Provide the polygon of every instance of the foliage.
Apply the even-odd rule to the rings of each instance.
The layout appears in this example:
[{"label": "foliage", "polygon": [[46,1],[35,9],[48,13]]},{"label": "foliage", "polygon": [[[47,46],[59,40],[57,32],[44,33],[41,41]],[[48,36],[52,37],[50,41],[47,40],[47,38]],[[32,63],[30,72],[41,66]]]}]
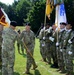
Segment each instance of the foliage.
[{"label": "foliage", "polygon": [[[17,21],[18,25],[23,25],[23,22],[31,22],[32,26],[32,30],[36,33],[40,27],[42,22],[43,23],[44,23],[45,9],[45,4],[46,0],[14,0],[14,3],[11,5],[7,5],[3,3],[0,2],[0,6],[3,8],[4,8],[5,11],[8,15],[10,19],[10,20],[14,20]],[[74,17],[73,13],[74,15],[74,0],[64,0],[65,4],[66,12],[68,23],[71,23],[74,27],[74,21],[73,23]],[[50,24],[54,23],[55,19],[55,10],[54,10],[51,15],[51,17],[50,21],[47,19],[47,22],[51,22],[50,23]]]},{"label": "foliage", "polygon": [[41,25],[41,23],[45,22],[44,21],[45,9],[45,3],[43,2],[36,2],[33,6],[32,8],[27,15],[28,16],[27,21],[29,21],[30,22],[32,26],[32,30],[35,32],[37,32],[37,31]]}]

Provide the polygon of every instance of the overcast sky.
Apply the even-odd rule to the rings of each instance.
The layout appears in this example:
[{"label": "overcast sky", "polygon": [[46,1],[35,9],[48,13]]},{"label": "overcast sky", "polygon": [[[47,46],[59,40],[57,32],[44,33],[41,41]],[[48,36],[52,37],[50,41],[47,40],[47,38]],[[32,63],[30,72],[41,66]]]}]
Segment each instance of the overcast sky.
[{"label": "overcast sky", "polygon": [[0,2],[7,4],[11,4],[15,1],[13,0],[0,0]]}]

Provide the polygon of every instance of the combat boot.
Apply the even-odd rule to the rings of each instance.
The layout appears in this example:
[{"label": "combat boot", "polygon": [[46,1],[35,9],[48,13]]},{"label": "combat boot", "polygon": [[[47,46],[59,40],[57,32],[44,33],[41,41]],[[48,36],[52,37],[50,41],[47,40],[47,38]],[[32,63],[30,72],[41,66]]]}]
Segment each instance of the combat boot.
[{"label": "combat boot", "polygon": [[25,74],[30,74],[29,68],[28,70],[27,68],[25,72],[22,73]]},{"label": "combat boot", "polygon": [[38,66],[35,64],[34,66],[33,64],[33,69],[31,70],[35,70]]}]

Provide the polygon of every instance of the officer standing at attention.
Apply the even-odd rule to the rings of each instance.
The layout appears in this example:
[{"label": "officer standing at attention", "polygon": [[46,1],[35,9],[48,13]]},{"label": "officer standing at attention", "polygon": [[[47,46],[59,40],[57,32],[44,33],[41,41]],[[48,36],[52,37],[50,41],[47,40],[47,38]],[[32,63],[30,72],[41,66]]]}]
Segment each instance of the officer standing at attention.
[{"label": "officer standing at attention", "polygon": [[45,43],[44,36],[45,38],[44,34],[45,30],[43,27],[40,31],[39,36],[40,48],[40,53],[42,57],[42,61],[46,62],[46,49],[45,51],[46,47],[45,49]]},{"label": "officer standing at attention", "polygon": [[[33,67],[34,71],[37,67],[36,63],[35,62],[32,57],[33,55],[35,44],[35,36],[33,32],[30,28],[31,28],[31,24],[29,23],[27,23],[25,27],[25,28],[24,32],[23,30],[20,36],[20,37],[22,41],[23,39],[24,45],[26,45],[25,49],[27,46],[28,50],[26,49],[27,56],[26,69],[25,73],[28,74],[30,74],[30,69],[33,64]],[[31,55],[32,55],[32,56],[31,57]]]},{"label": "officer standing at attention", "polygon": [[18,39],[18,35],[16,31],[15,30],[17,23],[15,21],[11,21],[10,23],[10,27],[9,28],[5,28],[3,31],[2,36],[3,40],[2,45],[2,75],[13,75],[14,69],[15,53],[15,49],[14,45],[16,40]]},{"label": "officer standing at attention", "polygon": [[63,48],[63,56],[65,64],[65,68],[67,72],[67,74],[65,75],[74,75],[73,70],[73,62],[74,48],[74,31],[72,29],[72,25],[71,24],[67,24],[66,26],[66,30],[64,34]]},{"label": "officer standing at attention", "polygon": [[63,40],[65,29],[65,28],[67,24],[63,22],[60,23],[60,29],[58,37],[59,36],[58,38],[59,42],[57,53],[58,61],[59,70],[58,71],[62,70],[61,71],[63,74],[65,71],[65,66],[63,56],[63,42],[64,38]]}]

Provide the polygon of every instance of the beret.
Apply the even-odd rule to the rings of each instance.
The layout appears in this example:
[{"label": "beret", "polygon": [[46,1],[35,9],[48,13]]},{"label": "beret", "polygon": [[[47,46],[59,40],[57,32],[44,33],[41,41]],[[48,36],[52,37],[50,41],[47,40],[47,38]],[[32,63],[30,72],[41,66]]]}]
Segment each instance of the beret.
[{"label": "beret", "polygon": [[68,25],[64,22],[61,22],[60,25],[66,25],[64,26]]},{"label": "beret", "polygon": [[31,24],[30,23],[26,23],[26,26],[31,26]]},{"label": "beret", "polygon": [[16,27],[17,26],[17,22],[16,21],[12,21],[11,20],[10,25]]}]

